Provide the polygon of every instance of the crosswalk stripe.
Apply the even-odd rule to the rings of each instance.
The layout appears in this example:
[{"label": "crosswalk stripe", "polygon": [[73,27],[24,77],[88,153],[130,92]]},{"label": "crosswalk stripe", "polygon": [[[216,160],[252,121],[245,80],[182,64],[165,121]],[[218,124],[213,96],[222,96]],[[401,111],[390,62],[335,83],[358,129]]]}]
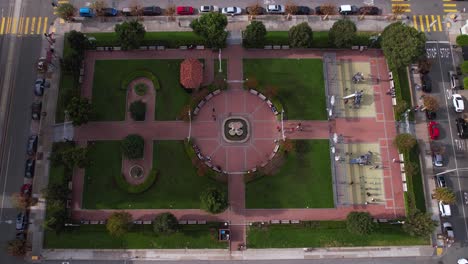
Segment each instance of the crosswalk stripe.
[{"label": "crosswalk stripe", "polygon": [[411,5],[409,4],[392,4],[392,6],[403,6],[408,7]]},{"label": "crosswalk stripe", "polygon": [[18,18],[14,17],[13,19],[11,31],[12,34],[16,34],[17,30],[17,28]]},{"label": "crosswalk stripe", "polygon": [[447,13],[456,13],[457,11],[457,9],[444,9],[444,12]]},{"label": "crosswalk stripe", "polygon": [[455,7],[458,5],[456,4],[443,4],[444,7]]},{"label": "crosswalk stripe", "polygon": [[432,31],[436,31],[436,23],[433,22],[435,22],[435,16],[433,15],[431,15],[431,23],[434,23],[432,29],[434,30]]},{"label": "crosswalk stripe", "polygon": [[426,28],[429,33],[430,31],[430,26],[429,19],[428,15],[425,15],[426,24]]},{"label": "crosswalk stripe", "polygon": [[66,0],[59,0],[58,3],[61,4],[67,3],[70,1]]},{"label": "crosswalk stripe", "polygon": [[406,0],[404,0],[392,0],[392,2],[402,2]]},{"label": "crosswalk stripe", "polygon": [[47,26],[48,18],[49,17],[45,17],[44,20],[44,22],[43,33],[47,33],[47,30],[48,26],[47,28],[48,24]]},{"label": "crosswalk stripe", "polygon": [[36,34],[40,34],[40,30],[42,19],[42,17],[38,17],[37,27],[36,32]]},{"label": "crosswalk stripe", "polygon": [[441,32],[445,29],[442,25],[442,16],[440,15],[413,15],[413,26],[416,30],[420,30],[422,32],[435,32],[439,31]]},{"label": "crosswalk stripe", "polygon": [[22,33],[24,21],[25,18],[24,17],[20,17],[20,19],[18,29],[18,34],[21,35],[22,35]]},{"label": "crosswalk stripe", "polygon": [[6,30],[6,34],[10,33],[11,23],[11,17],[8,17],[7,25]]},{"label": "crosswalk stripe", "polygon": [[5,17],[2,17],[2,20],[0,30],[0,35],[3,35],[4,34],[5,20],[6,20]]},{"label": "crosswalk stripe", "polygon": [[31,18],[27,17],[26,16],[25,27],[24,33],[25,35],[28,34],[29,20]]},{"label": "crosswalk stripe", "polygon": [[32,17],[31,24],[31,29],[30,34],[34,34],[35,30],[35,27],[36,17]]},{"label": "crosswalk stripe", "polygon": [[417,16],[413,16],[413,24],[415,29],[418,30],[417,20]]},{"label": "crosswalk stripe", "polygon": [[421,16],[419,16],[420,22],[421,31],[424,32],[425,32],[423,21],[423,17]]},{"label": "crosswalk stripe", "polygon": [[441,18],[440,15],[437,15],[437,18],[439,31],[443,31],[442,30]]}]

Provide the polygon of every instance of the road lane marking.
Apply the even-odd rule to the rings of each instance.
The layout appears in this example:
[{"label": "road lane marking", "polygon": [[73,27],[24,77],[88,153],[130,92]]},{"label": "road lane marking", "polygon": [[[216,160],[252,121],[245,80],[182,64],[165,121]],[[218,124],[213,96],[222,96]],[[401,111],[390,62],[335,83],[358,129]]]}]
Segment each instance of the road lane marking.
[{"label": "road lane marking", "polygon": [[454,13],[458,12],[457,9],[444,9],[444,12],[447,13]]},{"label": "road lane marking", "polygon": [[415,15],[413,15],[413,24],[415,29],[418,30],[417,20],[417,16]]},{"label": "road lane marking", "polygon": [[0,30],[0,34],[1,36],[4,32],[5,22],[5,17],[2,17],[2,20]]},{"label": "road lane marking", "polygon": [[11,22],[11,17],[8,17],[6,28],[6,32],[4,33],[8,34],[10,32]]},{"label": "road lane marking", "polygon": [[436,31],[437,30],[435,20],[436,22],[435,17],[434,15],[431,15],[431,24],[433,24],[433,28],[432,26],[433,31]]},{"label": "road lane marking", "polygon": [[24,17],[20,17],[18,29],[18,35],[21,36],[22,34],[23,27],[24,21]]},{"label": "road lane marking", "polygon": [[421,29],[422,32],[425,32],[423,21],[423,20],[422,16],[419,16]]},{"label": "road lane marking", "polygon": [[29,20],[31,18],[27,17],[25,23],[25,28],[24,33],[25,35],[28,34]]},{"label": "road lane marking", "polygon": [[44,17],[44,22],[43,33],[47,33],[47,30],[48,26],[47,28],[48,24],[47,26],[48,18],[49,17]]},{"label": "road lane marking", "polygon": [[430,32],[430,28],[429,17],[428,15],[425,15],[426,25],[427,31]]},{"label": "road lane marking", "polygon": [[31,29],[30,34],[34,34],[35,30],[35,27],[36,17],[32,17],[31,24]]},{"label": "road lane marking", "polygon": [[439,31],[443,31],[442,30],[441,18],[440,15],[437,15],[438,25]]},{"label": "road lane marking", "polygon": [[14,17],[13,20],[12,24],[12,28],[11,32],[12,34],[16,34],[17,30],[18,22],[19,22],[17,17]]},{"label": "road lane marking", "polygon": [[37,27],[36,32],[36,34],[40,34],[40,30],[42,19],[42,17],[38,17]]}]

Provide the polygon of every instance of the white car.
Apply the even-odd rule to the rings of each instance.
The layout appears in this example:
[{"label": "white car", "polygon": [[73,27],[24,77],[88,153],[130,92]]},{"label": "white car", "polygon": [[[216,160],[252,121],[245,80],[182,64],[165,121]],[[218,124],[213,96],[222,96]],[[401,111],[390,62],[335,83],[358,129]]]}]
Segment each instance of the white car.
[{"label": "white car", "polygon": [[449,204],[445,204],[441,201],[439,201],[439,207],[440,213],[442,217],[450,217],[451,215],[451,208]]},{"label": "white car", "polygon": [[227,8],[222,8],[221,13],[222,11],[222,14],[228,15],[232,15],[232,16],[236,15],[240,15],[242,13],[242,9],[239,7],[225,7]]},{"label": "white car", "polygon": [[453,106],[454,106],[456,112],[460,113],[464,111],[464,104],[463,97],[459,94],[453,94],[452,97]]},{"label": "white car", "polygon": [[218,6],[206,5],[199,7],[199,12],[201,13],[218,12],[219,12],[219,10]]},{"label": "white car", "polygon": [[266,9],[267,13],[274,14],[284,14],[285,12],[285,6],[283,5],[267,5]]},{"label": "white car", "polygon": [[445,235],[446,234],[447,237],[452,240],[454,239],[454,233],[451,223],[445,222],[442,224],[442,228]]},{"label": "white car", "polygon": [[462,258],[458,260],[457,263],[458,264],[468,264],[468,260],[466,259]]}]

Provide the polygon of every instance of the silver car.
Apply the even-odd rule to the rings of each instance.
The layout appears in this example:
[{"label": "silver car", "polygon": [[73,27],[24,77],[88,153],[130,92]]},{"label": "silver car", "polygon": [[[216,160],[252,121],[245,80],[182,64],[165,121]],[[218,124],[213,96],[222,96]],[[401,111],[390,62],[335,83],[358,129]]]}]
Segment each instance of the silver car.
[{"label": "silver car", "polygon": [[239,7],[225,7],[227,8],[222,8],[221,13],[227,15],[232,15],[232,16],[236,15],[240,15],[242,13],[242,9]]}]

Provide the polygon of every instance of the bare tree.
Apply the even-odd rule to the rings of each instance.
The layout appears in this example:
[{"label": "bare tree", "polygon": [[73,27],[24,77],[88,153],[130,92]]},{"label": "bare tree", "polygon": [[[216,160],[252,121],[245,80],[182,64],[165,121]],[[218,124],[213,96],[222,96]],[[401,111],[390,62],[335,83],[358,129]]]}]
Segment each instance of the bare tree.
[{"label": "bare tree", "polygon": [[262,13],[262,6],[261,6],[258,1],[256,4],[248,6],[247,9],[246,8],[248,14],[253,18],[258,15],[261,15]]},{"label": "bare tree", "polygon": [[131,15],[134,16],[141,16],[143,14],[143,10],[141,6],[138,1],[139,0],[132,0],[132,2],[130,6],[131,11]]},{"label": "bare tree", "polygon": [[424,108],[429,111],[434,112],[436,112],[439,108],[439,104],[436,98],[432,96],[425,95],[423,99]]},{"label": "bare tree", "polygon": [[285,6],[285,10],[286,14],[291,15],[293,15],[297,13],[298,11],[298,7],[294,2],[290,1],[288,1]]},{"label": "bare tree", "polygon": [[395,5],[393,6],[392,7],[393,19],[396,19],[397,17],[405,12],[407,8],[406,6],[399,5]]},{"label": "bare tree", "polygon": [[165,10],[165,12],[164,12],[166,16],[169,16],[170,20],[174,20],[176,12],[176,7],[173,5],[169,5]]},{"label": "bare tree", "polygon": [[327,3],[329,4],[324,4],[320,6],[320,11],[325,15],[336,15],[338,13],[336,5],[335,5],[331,3]]},{"label": "bare tree", "polygon": [[91,4],[91,7],[95,10],[97,15],[100,16],[104,15],[103,14],[103,9],[106,8],[107,8],[108,4],[103,0],[97,0]]}]

